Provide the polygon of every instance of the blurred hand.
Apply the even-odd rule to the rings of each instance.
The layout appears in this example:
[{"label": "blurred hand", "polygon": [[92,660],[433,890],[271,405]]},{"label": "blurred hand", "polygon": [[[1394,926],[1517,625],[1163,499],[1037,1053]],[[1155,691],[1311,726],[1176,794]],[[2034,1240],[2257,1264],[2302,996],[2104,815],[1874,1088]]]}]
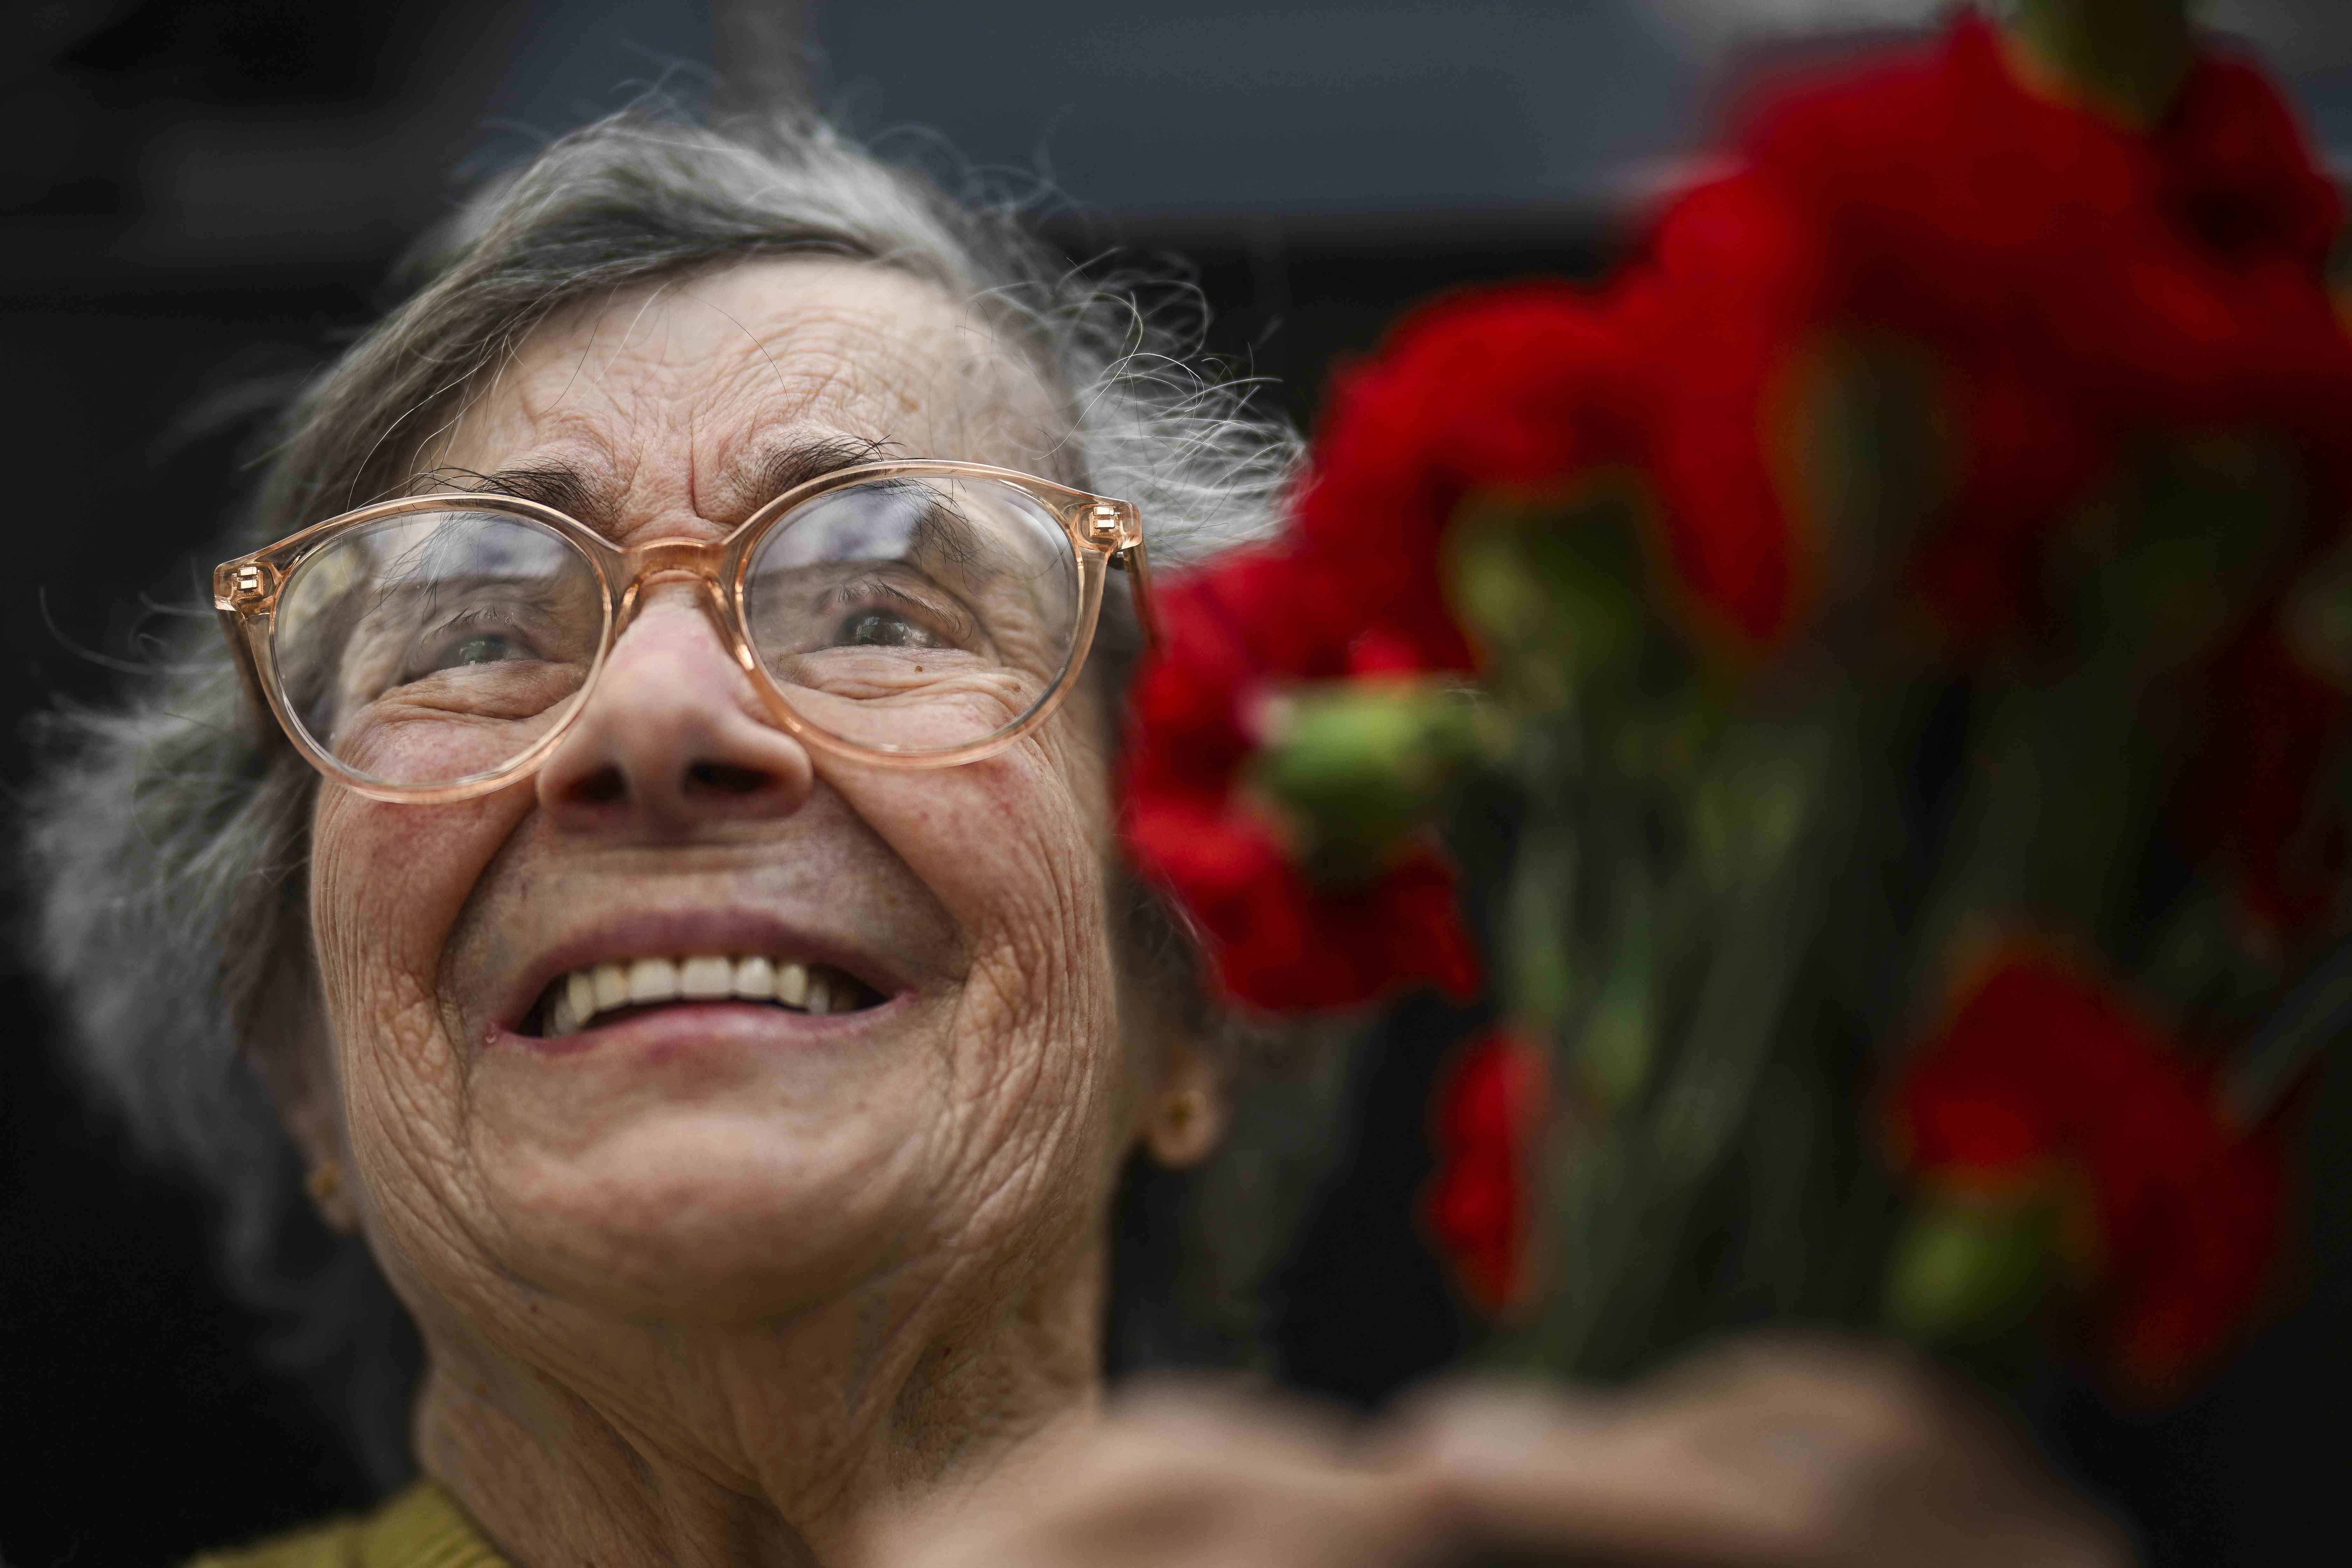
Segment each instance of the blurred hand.
[{"label": "blurred hand", "polygon": [[1759,1565],[1812,1568],[2125,1568],[2135,1560],[2116,1525],[2061,1486],[2004,1422],[1918,1359],[1882,1347],[1830,1342],[1753,1341],[1713,1350],[1618,1394],[1559,1393],[1529,1386],[1441,1390],[1405,1414],[1380,1463],[1437,1490],[1465,1537],[1511,1550],[1512,1560],[1601,1564]]},{"label": "blurred hand", "polygon": [[1870,1347],[1774,1342],[1719,1349],[1620,1394],[1575,1394],[1519,1385],[1458,1387],[1428,1394],[1385,1426],[1353,1431],[1288,1405],[1198,1389],[1167,1387],[1123,1403],[1103,1425],[984,1499],[894,1521],[874,1537],[871,1568],[1339,1568],[1499,1563],[1642,1568],[2124,1568],[2133,1560],[2117,1528],[2050,1479],[2004,1426],[1907,1357]]},{"label": "blurred hand", "polygon": [[1098,1427],[1062,1445],[979,1500],[893,1520],[876,1534],[860,1568],[1076,1568],[1079,1564],[1145,1568],[1346,1568],[1431,1561],[1446,1538],[1444,1511],[1425,1488],[1356,1455],[1344,1427],[1297,1405],[1243,1396],[1226,1389],[1171,1384],[1124,1399]]}]

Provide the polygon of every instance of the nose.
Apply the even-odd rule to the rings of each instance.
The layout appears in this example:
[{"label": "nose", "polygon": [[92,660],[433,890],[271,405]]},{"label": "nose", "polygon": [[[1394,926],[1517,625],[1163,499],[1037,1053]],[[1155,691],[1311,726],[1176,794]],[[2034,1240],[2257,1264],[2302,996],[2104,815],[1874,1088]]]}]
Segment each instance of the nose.
[{"label": "nose", "polygon": [[811,758],[799,742],[767,721],[755,690],[688,590],[679,584],[651,596],[613,648],[586,707],[536,775],[540,805],[560,825],[575,829],[633,829],[677,837],[713,823],[786,816],[804,804],[814,784]]}]

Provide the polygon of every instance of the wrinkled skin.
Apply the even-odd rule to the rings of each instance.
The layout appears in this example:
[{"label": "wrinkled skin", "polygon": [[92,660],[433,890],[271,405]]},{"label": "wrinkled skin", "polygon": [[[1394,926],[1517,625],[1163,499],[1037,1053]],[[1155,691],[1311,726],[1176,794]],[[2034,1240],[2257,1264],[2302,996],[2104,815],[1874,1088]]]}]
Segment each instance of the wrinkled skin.
[{"label": "wrinkled skin", "polygon": [[[771,726],[689,592],[666,584],[626,631],[582,719],[532,780],[476,802],[430,807],[376,803],[329,784],[315,806],[310,909],[332,1075],[289,1116],[311,1152],[357,1171],[357,1222],[425,1332],[431,1369],[416,1426],[420,1457],[513,1552],[539,1563],[798,1561],[825,1546],[866,1502],[948,1475],[986,1472],[1031,1436],[1094,1409],[1106,1209],[1116,1170],[1166,1079],[1199,1064],[1124,1032],[1105,911],[1110,818],[1100,704],[1078,703],[997,758],[946,770],[898,773],[832,762]],[[619,296],[543,327],[424,462],[479,471],[570,468],[598,499],[591,523],[615,542],[722,535],[767,500],[757,475],[781,447],[839,441],[1050,472],[1055,408],[1023,359],[931,286],[877,266],[793,258],[755,262]],[[779,921],[887,974],[887,1006],[820,1019],[750,1007],[698,1031],[643,1026],[627,1040],[554,1053],[514,1036],[515,990],[551,952],[623,921],[705,917],[713,910]],[[751,947],[661,936],[636,942],[638,953]]]}]

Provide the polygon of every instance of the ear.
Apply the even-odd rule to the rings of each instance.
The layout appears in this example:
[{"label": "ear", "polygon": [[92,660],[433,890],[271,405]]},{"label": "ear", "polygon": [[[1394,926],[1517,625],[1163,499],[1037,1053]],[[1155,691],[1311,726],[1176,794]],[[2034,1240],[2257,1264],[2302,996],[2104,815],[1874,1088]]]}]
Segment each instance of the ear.
[{"label": "ear", "polygon": [[267,1043],[248,1046],[245,1054],[268,1090],[281,1123],[299,1150],[306,1166],[305,1186],[323,1223],[339,1234],[351,1235],[359,1230],[360,1215],[352,1163],[342,1125],[336,1076],[330,1056],[332,1047],[313,1007],[286,1008],[288,1016],[264,1020]]},{"label": "ear", "polygon": [[1227,1110],[1223,1083],[1208,1055],[1193,1043],[1178,1041],[1168,1048],[1161,1078],[1141,1109],[1139,1134],[1157,1163],[1177,1169],[1196,1163],[1214,1149],[1223,1131]]}]

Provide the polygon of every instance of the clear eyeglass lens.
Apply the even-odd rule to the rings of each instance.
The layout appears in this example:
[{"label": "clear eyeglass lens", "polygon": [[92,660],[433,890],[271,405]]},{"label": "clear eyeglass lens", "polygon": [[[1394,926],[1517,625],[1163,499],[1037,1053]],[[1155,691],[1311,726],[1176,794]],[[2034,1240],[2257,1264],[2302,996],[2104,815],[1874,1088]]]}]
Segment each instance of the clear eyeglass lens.
[{"label": "clear eyeglass lens", "polygon": [[796,715],[837,737],[866,747],[908,754],[940,753],[986,740],[1015,726],[1044,702],[1067,674],[1076,654],[1083,597],[1076,556],[1063,524],[1026,492],[995,480],[958,476],[869,481],[827,491],[790,512],[760,539],[747,565],[743,605],[755,652]]},{"label": "clear eyeglass lens", "polygon": [[344,533],[300,562],[281,590],[271,632],[272,652],[288,709],[311,741],[363,780],[398,786],[437,787],[495,772],[519,759],[563,718],[593,668],[604,634],[605,601],[594,568],[583,552],[553,529],[510,513],[454,508],[393,517]]}]

